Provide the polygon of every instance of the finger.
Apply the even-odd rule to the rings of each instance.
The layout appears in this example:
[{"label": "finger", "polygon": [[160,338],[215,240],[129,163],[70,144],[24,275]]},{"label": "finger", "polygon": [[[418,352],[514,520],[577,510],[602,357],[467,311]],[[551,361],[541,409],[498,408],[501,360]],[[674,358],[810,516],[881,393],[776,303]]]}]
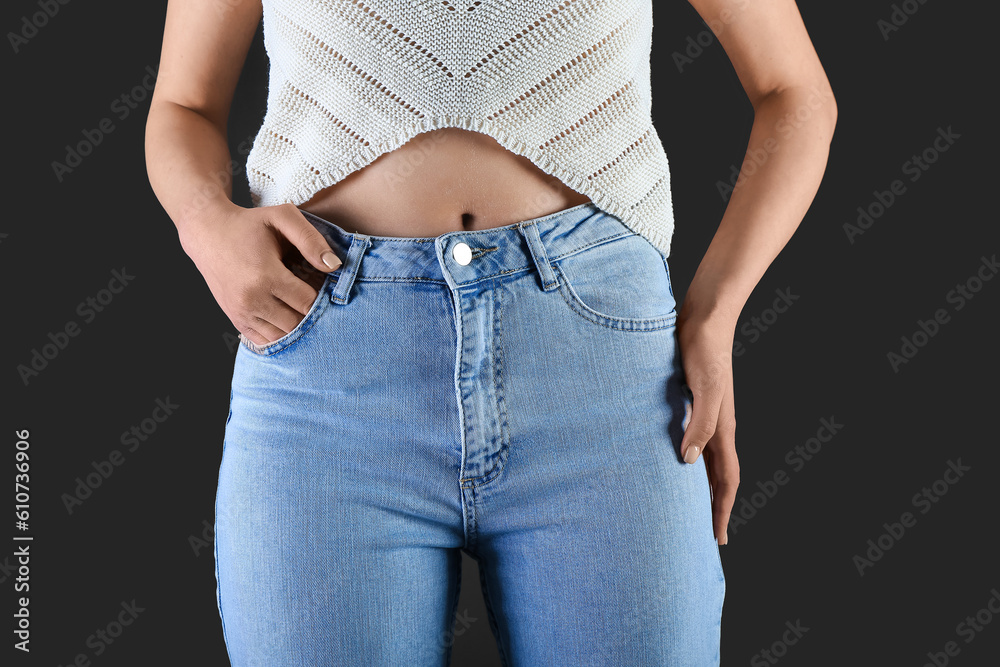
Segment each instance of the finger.
[{"label": "finger", "polygon": [[[270,293],[283,304],[287,306],[297,313],[299,321],[310,310],[318,295],[318,288],[288,272],[283,281],[273,286]],[[277,321],[267,318],[278,326],[282,326]],[[279,311],[274,313],[280,315]]]},{"label": "finger", "polygon": [[267,322],[280,332],[280,335],[274,338],[274,341],[290,332],[298,326],[304,318],[304,313],[300,312],[286,303],[275,297],[272,301],[265,318]]},{"label": "finger", "polygon": [[240,336],[253,343],[259,345],[267,344],[267,338],[258,332],[253,328],[249,326],[245,326],[240,332]]},{"label": "finger", "polygon": [[266,345],[276,340],[286,333],[268,322],[255,317],[252,324],[244,326],[240,333],[249,340],[258,345]]},{"label": "finger", "polygon": [[681,444],[681,454],[686,463],[694,464],[698,458],[716,431],[720,409],[725,393],[725,379],[720,372],[709,373],[701,373],[689,386],[693,396],[691,418],[684,433]]},{"label": "finger", "polygon": [[[277,297],[272,295],[258,314],[254,316],[248,328],[261,335],[259,339],[250,338],[256,343],[262,345],[269,344],[286,335],[299,325],[304,317],[304,313],[292,307]],[[310,305],[318,293],[314,292]],[[305,312],[309,312],[307,307]]]},{"label": "finger", "polygon": [[712,488],[713,521],[715,536],[719,545],[728,544],[728,534],[727,529],[734,504],[739,483],[739,466],[735,442],[736,427],[734,391],[731,383],[727,389],[720,411],[718,428],[709,446],[710,457],[705,459],[709,468]]},{"label": "finger", "polygon": [[715,476],[714,476],[712,464],[712,455],[713,457],[712,447],[708,447],[702,454],[705,461],[705,468],[709,483],[710,493],[710,497],[714,503]]},{"label": "finger", "polygon": [[334,253],[326,239],[305,217],[293,204],[287,204],[274,208],[278,212],[269,219],[269,223],[276,229],[291,243],[296,247],[307,262],[319,271],[328,272],[339,268],[342,264],[341,259]]}]

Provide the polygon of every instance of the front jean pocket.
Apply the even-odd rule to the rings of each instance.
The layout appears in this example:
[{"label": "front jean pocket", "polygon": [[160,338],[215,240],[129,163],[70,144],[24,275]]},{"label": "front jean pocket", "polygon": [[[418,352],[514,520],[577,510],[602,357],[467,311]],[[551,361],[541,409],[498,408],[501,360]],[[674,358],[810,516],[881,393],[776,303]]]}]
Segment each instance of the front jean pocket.
[{"label": "front jean pocket", "polygon": [[239,335],[241,344],[255,355],[262,356],[270,356],[288,348],[303,338],[314,326],[331,303],[332,290],[342,270],[337,270],[327,274],[314,301],[304,317],[292,330],[276,340],[264,345],[255,344],[244,336],[241,331]]},{"label": "front jean pocket", "polygon": [[569,308],[580,317],[595,324],[622,330],[641,331],[670,328],[676,324],[676,303],[673,295],[666,258],[645,238],[637,234],[618,236],[556,259],[552,265],[559,279],[559,290]]}]

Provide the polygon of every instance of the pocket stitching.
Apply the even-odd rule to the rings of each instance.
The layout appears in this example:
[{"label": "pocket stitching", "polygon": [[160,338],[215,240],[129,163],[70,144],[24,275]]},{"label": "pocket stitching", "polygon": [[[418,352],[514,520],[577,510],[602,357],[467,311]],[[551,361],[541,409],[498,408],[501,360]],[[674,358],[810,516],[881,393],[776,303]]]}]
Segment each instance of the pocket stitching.
[{"label": "pocket stitching", "polygon": [[330,306],[330,296],[328,292],[328,288],[334,276],[332,272],[327,274],[315,300],[301,322],[292,330],[280,338],[265,345],[255,348],[256,344],[249,340],[240,332],[239,337],[244,347],[254,355],[262,357],[272,356],[298,342],[318,321],[323,312]]},{"label": "pocket stitching", "polygon": [[590,322],[618,330],[641,331],[659,330],[671,327],[676,323],[677,313],[651,318],[625,318],[608,315],[595,310],[585,303],[576,292],[558,264],[553,264],[553,268],[559,275],[559,292],[574,313]]}]

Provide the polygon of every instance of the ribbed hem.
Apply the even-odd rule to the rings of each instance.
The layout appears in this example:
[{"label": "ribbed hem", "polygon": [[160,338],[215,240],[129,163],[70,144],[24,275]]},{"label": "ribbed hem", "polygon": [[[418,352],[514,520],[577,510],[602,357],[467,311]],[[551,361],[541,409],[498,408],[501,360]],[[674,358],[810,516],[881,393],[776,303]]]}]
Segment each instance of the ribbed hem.
[{"label": "ribbed hem", "polygon": [[254,206],[274,206],[290,202],[297,206],[312,198],[319,191],[340,182],[350,174],[369,165],[382,155],[397,149],[419,134],[437,129],[458,128],[480,132],[494,138],[500,145],[516,154],[527,158],[541,170],[558,179],[568,187],[589,197],[598,208],[618,218],[633,231],[643,236],[667,257],[669,253],[674,224],[672,210],[668,211],[667,224],[655,226],[640,217],[636,210],[615,200],[605,192],[595,187],[592,180],[586,175],[566,169],[536,147],[515,138],[486,119],[475,119],[461,116],[444,115],[425,118],[401,131],[390,139],[378,144],[365,146],[346,164],[338,169],[314,176],[309,183],[296,189],[284,197],[277,193],[274,185],[261,179],[257,179],[248,167],[247,174]]}]

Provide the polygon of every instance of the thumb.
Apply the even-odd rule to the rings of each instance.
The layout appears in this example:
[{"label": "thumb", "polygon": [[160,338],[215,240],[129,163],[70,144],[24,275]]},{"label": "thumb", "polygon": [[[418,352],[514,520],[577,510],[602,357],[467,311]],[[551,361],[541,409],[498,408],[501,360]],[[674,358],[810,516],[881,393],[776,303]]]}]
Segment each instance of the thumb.
[{"label": "thumb", "polygon": [[312,266],[322,272],[332,271],[342,266],[342,261],[332,250],[326,239],[300,211],[292,204],[282,205],[279,215],[274,216],[271,223],[284,237],[298,249],[304,259]]},{"label": "thumb", "polygon": [[717,391],[714,387],[708,391],[695,393],[685,384],[685,392],[691,402],[691,414],[684,432],[681,444],[681,454],[686,463],[693,464],[714,435],[716,430],[723,397],[721,391]]}]

